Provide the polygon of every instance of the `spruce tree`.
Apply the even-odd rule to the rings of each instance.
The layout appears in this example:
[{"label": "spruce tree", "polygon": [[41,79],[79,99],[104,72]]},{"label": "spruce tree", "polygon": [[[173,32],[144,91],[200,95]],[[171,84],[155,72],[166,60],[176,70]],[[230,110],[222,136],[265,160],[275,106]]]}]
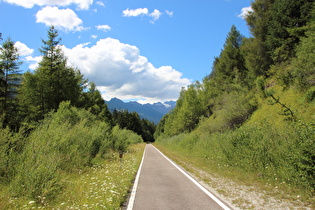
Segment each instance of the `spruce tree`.
[{"label": "spruce tree", "polygon": [[13,126],[17,126],[17,120],[15,120],[17,116],[18,108],[18,104],[16,99],[17,97],[17,91],[20,83],[21,75],[19,68],[22,62],[19,61],[19,56],[18,49],[14,45],[14,43],[9,37],[3,44],[1,48],[0,57],[0,113],[3,123],[3,127],[8,125]]},{"label": "spruce tree", "polygon": [[29,73],[25,74],[24,78],[22,91],[24,95],[23,101],[28,105],[33,107],[31,111],[37,113],[34,116],[37,120],[44,117],[45,114],[52,110],[57,110],[61,101],[70,101],[73,106],[77,104],[83,89],[83,77],[79,71],[67,65],[67,60],[62,51],[60,46],[61,40],[58,36],[58,32],[52,25],[48,31],[48,41],[42,40],[43,44],[40,50],[43,56],[38,67],[33,74]]},{"label": "spruce tree", "polygon": [[216,80],[222,84],[226,84],[235,83],[235,82],[240,83],[244,82],[246,74],[245,62],[242,54],[240,49],[242,42],[243,37],[233,24],[224,45],[224,48],[218,58],[216,58],[214,65],[213,73],[216,78]]}]

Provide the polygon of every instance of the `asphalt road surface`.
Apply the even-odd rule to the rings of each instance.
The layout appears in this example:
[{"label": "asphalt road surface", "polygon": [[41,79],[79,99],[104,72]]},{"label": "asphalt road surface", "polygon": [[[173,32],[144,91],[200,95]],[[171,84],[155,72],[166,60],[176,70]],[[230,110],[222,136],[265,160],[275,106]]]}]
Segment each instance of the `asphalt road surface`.
[{"label": "asphalt road surface", "polygon": [[168,210],[172,209],[177,210],[198,210],[209,209],[213,210],[220,209],[230,209],[228,206],[215,197],[192,178],[167,158],[152,145],[148,144],[146,147],[143,160],[140,166],[131,195],[128,207],[129,210]]}]

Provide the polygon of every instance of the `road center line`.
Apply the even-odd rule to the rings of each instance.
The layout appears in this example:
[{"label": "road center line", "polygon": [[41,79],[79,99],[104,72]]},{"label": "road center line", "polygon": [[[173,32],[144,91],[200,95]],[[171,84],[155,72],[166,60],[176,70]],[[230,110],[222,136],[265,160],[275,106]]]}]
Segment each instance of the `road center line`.
[{"label": "road center line", "polygon": [[[211,193],[199,183],[193,178],[184,171],[171,160],[155,147],[152,145],[157,151],[173,165],[183,174],[190,180],[198,187],[207,195],[221,207],[225,210],[230,210],[230,208],[224,204],[224,203]],[[127,209],[129,210],[129,208]]]}]

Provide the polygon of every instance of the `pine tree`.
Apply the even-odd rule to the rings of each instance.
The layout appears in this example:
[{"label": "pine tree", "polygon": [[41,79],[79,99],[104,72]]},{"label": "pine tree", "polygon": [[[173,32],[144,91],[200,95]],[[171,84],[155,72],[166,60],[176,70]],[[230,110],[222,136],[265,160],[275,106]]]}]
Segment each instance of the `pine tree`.
[{"label": "pine tree", "polygon": [[20,74],[19,66],[23,63],[19,61],[19,56],[18,49],[14,45],[14,43],[9,37],[3,44],[1,48],[0,59],[0,114],[2,115],[3,125],[6,126],[8,125],[13,126],[17,126],[17,120],[15,120],[17,115],[18,104],[16,99],[17,97],[17,90],[19,86],[21,77],[21,72]]},{"label": "pine tree", "polygon": [[71,67],[67,66],[67,60],[60,47],[61,40],[58,36],[58,32],[52,25],[48,31],[48,41],[42,40],[43,44],[40,50],[43,56],[43,57],[38,67],[33,74],[29,73],[25,75],[24,79],[22,92],[25,96],[29,95],[29,97],[24,97],[24,101],[29,105],[33,106],[33,111],[37,112],[37,118],[43,118],[45,114],[52,110],[57,110],[61,101],[69,101],[74,105],[77,103],[83,89],[83,77],[79,71]]},{"label": "pine tree", "polygon": [[224,45],[224,48],[218,58],[216,58],[214,65],[213,73],[217,80],[222,84],[229,84],[235,82],[240,83],[244,82],[246,74],[245,62],[242,54],[240,49],[242,42],[243,37],[233,24]]}]

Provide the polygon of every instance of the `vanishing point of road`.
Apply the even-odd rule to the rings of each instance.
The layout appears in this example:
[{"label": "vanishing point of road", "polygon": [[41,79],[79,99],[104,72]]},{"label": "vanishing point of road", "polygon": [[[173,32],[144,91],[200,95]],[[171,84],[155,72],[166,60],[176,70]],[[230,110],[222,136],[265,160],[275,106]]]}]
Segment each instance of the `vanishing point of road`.
[{"label": "vanishing point of road", "polygon": [[136,177],[134,187],[132,191],[127,210],[204,210],[231,209],[203,187],[164,155],[152,145],[148,144],[143,155],[143,159]]}]

